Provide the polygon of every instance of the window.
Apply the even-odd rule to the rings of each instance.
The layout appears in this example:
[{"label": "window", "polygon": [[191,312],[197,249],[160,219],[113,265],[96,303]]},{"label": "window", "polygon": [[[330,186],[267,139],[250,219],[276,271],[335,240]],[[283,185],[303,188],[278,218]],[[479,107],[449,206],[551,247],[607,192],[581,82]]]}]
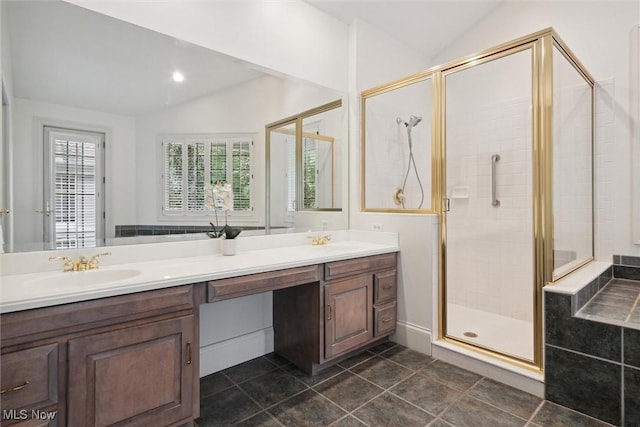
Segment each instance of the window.
[{"label": "window", "polygon": [[227,138],[213,136],[191,137],[167,136],[162,139],[163,153],[163,186],[164,190],[163,205],[163,213],[167,215],[195,215],[208,213],[204,201],[204,184],[217,182],[230,183],[234,193],[234,212],[248,212],[252,211],[251,194],[251,153],[253,142],[250,136]]},{"label": "window", "polygon": [[101,242],[103,222],[103,194],[101,190],[104,180],[102,176],[102,153],[105,134],[44,126],[44,134],[47,142],[45,155],[46,161],[45,185],[47,189],[44,212],[45,222],[45,234],[49,245],[57,249],[95,247]]},{"label": "window", "polygon": [[316,178],[317,174],[317,144],[315,140],[304,136],[303,141],[303,208],[305,209],[318,207],[316,197],[317,182]]}]

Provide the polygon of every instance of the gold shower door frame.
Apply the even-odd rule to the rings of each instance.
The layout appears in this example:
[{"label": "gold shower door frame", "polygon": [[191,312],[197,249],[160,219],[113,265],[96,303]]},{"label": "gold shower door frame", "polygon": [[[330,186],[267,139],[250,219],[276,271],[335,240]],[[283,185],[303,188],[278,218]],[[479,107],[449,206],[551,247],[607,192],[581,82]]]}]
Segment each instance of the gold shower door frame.
[{"label": "gold shower door frame", "polygon": [[[537,372],[543,372],[543,286],[550,284],[593,260],[593,239],[592,244],[592,256],[561,276],[553,276],[553,144],[552,112],[553,104],[553,47],[557,48],[564,57],[580,74],[591,87],[591,118],[592,196],[593,192],[593,93],[594,79],[551,27],[442,65],[437,66],[413,75],[363,91],[361,95],[361,210],[368,212],[436,213],[439,219],[438,302],[438,338],[443,340]],[[444,77],[449,74],[529,49],[532,53],[532,136],[533,232],[534,273],[531,290],[533,309],[534,344],[534,359],[521,358],[492,349],[482,347],[475,343],[467,342],[460,338],[448,336],[446,326],[446,274],[447,234],[445,209],[446,181],[445,89]],[[431,78],[432,86],[432,112],[432,207],[427,210],[381,209],[367,209],[365,203],[366,153],[366,102],[368,98],[404,87]],[[592,205],[592,236],[593,232],[593,209]]]},{"label": "gold shower door frame", "polygon": [[[553,275],[553,212],[552,208],[553,174],[552,118],[553,98],[553,46],[557,48],[590,85],[592,89],[591,145],[593,163],[593,78],[558,36],[551,27],[541,31],[444,65],[433,71],[434,93],[434,127],[436,135],[433,164],[434,174],[437,178],[434,183],[435,195],[442,203],[435,204],[439,219],[439,266],[438,335],[439,339],[489,355],[524,368],[539,372],[543,371],[543,287],[560,278]],[[532,166],[533,198],[533,231],[534,274],[532,288],[533,306],[534,350],[533,359],[527,359],[480,346],[460,338],[447,335],[446,294],[446,280],[447,229],[445,209],[446,181],[445,89],[444,79],[446,75],[530,49],[532,53],[532,122],[533,162]],[[573,271],[592,260],[593,256],[582,264],[575,267]]]}]

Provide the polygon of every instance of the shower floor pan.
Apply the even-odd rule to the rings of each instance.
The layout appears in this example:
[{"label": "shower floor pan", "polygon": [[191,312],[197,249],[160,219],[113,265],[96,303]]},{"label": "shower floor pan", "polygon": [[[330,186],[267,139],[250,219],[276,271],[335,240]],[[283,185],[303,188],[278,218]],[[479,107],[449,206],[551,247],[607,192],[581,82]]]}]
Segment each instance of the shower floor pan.
[{"label": "shower floor pan", "polygon": [[533,322],[529,322],[455,304],[447,304],[447,335],[502,353],[533,360]]}]

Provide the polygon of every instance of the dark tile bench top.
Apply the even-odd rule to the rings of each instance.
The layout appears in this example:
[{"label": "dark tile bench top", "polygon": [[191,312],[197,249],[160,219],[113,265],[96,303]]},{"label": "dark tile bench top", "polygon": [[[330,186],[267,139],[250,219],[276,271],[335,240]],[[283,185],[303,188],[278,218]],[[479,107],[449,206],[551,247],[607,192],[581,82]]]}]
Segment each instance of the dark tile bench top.
[{"label": "dark tile bench top", "polygon": [[640,281],[623,279],[617,278],[613,278],[576,313],[575,317],[640,330]]}]

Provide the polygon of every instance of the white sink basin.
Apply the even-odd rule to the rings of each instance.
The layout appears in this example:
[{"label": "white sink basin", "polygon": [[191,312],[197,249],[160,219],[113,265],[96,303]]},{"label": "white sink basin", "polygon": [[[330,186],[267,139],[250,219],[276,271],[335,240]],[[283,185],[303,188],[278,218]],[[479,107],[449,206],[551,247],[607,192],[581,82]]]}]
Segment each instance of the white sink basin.
[{"label": "white sink basin", "polygon": [[48,276],[30,280],[24,283],[27,286],[36,286],[45,287],[53,289],[64,289],[90,287],[120,281],[134,277],[142,273],[138,270],[132,269],[118,269],[116,270],[95,270],[75,272],[71,272],[55,273]]}]

